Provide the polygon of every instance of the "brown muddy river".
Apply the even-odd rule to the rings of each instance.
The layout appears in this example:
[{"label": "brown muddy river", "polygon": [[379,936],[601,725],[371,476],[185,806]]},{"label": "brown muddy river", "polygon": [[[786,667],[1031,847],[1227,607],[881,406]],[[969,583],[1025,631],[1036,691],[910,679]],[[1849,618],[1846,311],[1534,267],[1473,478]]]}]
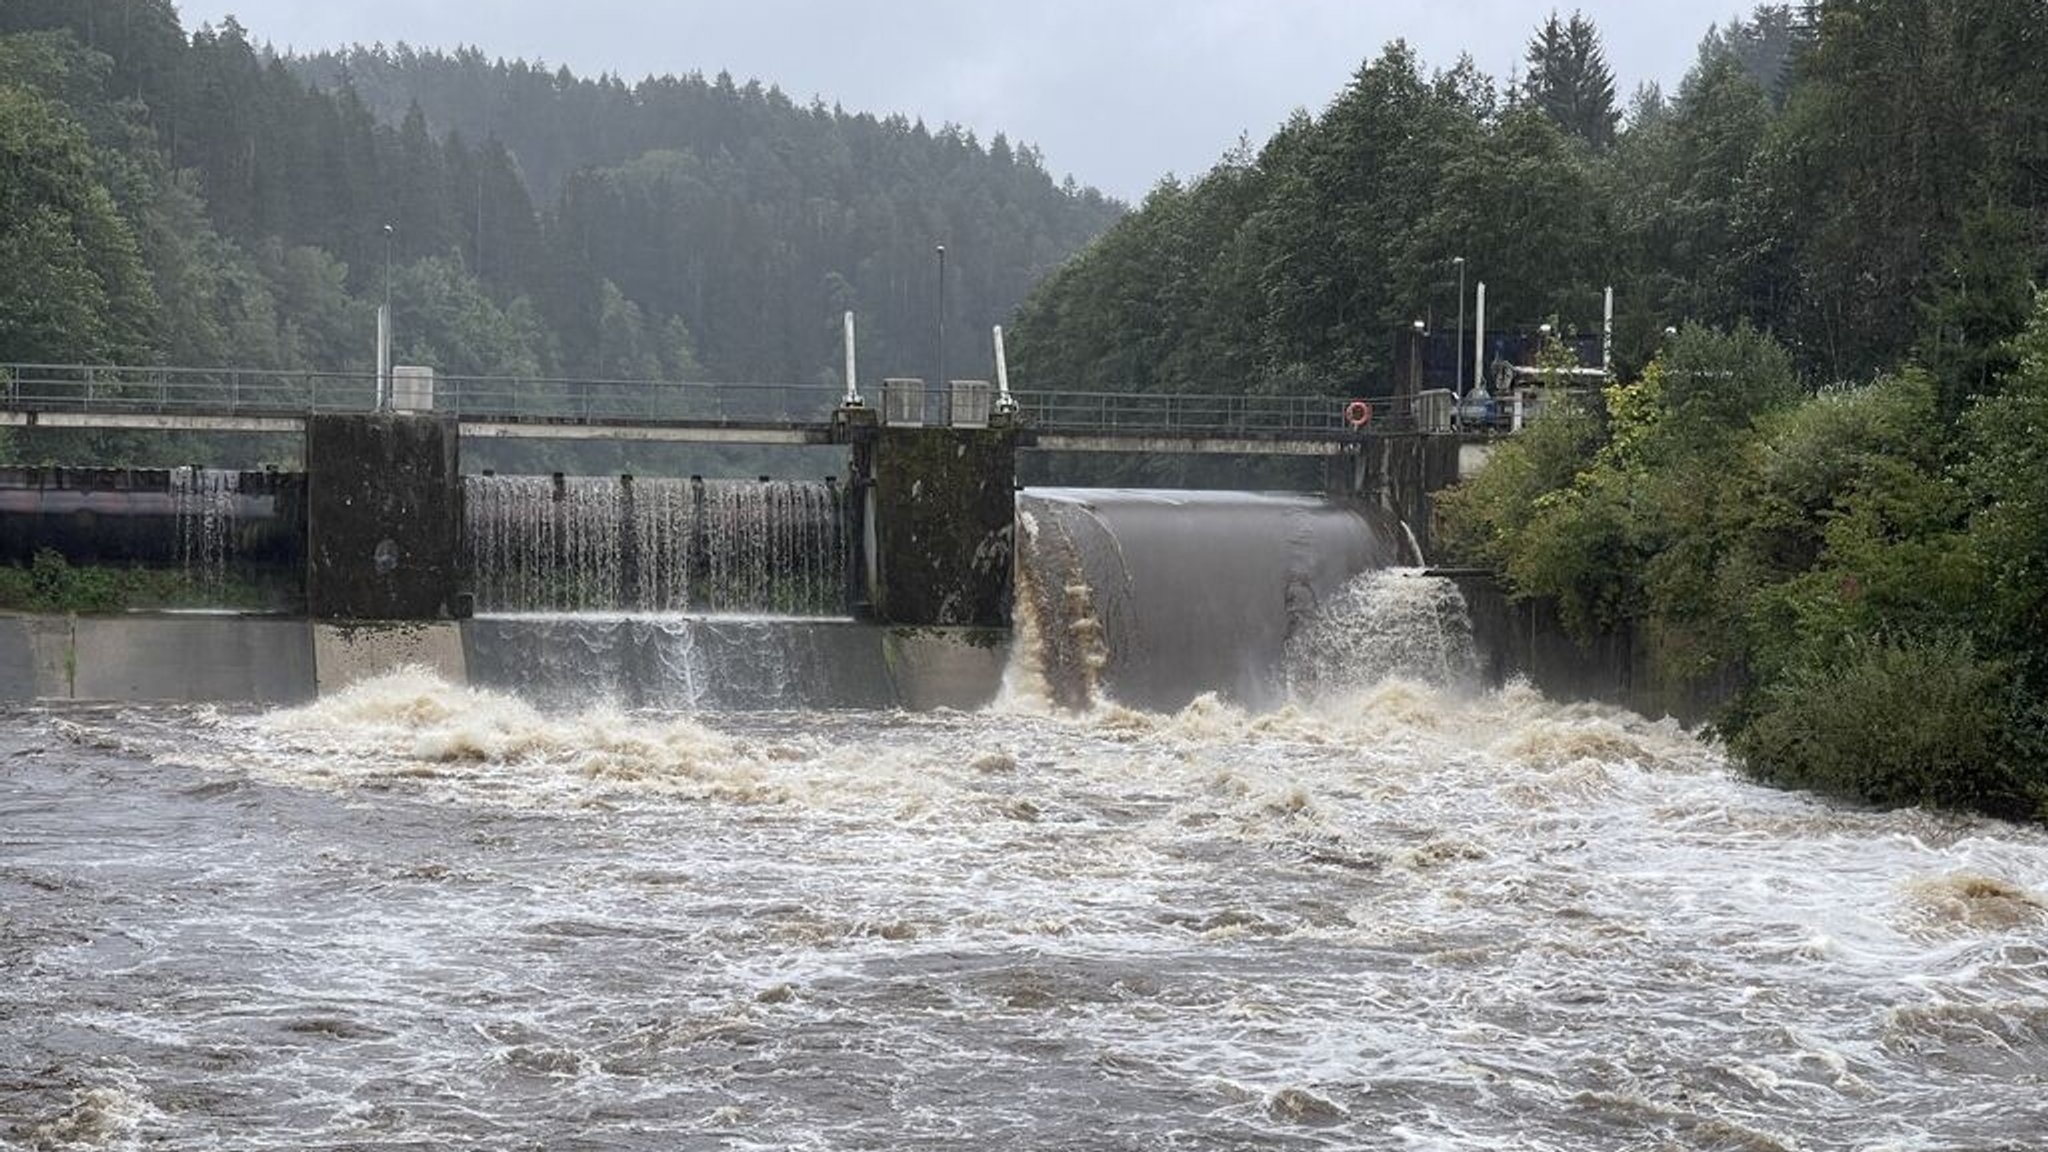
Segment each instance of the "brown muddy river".
[{"label": "brown muddy river", "polygon": [[1990,821],[1854,810],[1753,786],[1677,727],[1510,690],[1470,695],[1397,680],[1257,717],[1205,700],[1174,716],[1099,707],[1087,715],[858,713],[542,714],[515,700],[401,674],[291,713],[161,707],[0,713],[0,1143],[26,1149],[988,1149],[1854,1150],[1912,1152],[2048,1148],[2048,836]]}]

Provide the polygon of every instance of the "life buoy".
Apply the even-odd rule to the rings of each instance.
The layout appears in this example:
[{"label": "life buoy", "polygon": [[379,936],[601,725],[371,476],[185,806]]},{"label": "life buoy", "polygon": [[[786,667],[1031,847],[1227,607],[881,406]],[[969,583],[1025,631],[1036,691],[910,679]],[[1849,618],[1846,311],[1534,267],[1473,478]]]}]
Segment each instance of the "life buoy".
[{"label": "life buoy", "polygon": [[1363,400],[1353,400],[1346,407],[1344,411],[1344,417],[1347,423],[1353,428],[1363,428],[1370,423],[1372,416],[1372,406]]}]

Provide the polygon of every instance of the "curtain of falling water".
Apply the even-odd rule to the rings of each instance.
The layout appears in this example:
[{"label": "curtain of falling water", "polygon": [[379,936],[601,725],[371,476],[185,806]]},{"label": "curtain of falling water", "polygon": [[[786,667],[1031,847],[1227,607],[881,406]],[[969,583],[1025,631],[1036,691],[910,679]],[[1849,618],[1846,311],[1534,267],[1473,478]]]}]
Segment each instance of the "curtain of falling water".
[{"label": "curtain of falling water", "polygon": [[1101,691],[1120,704],[1172,711],[1207,691],[1253,707],[1276,704],[1285,696],[1284,649],[1289,634],[1310,619],[1358,573],[1390,566],[1400,557],[1399,524],[1379,510],[1310,496],[1235,492],[1033,489],[1020,499],[1019,566],[1019,619],[1034,623],[1036,636],[1020,636],[1012,658],[1036,665],[1045,694],[1064,707],[1086,707]]},{"label": "curtain of falling water", "polygon": [[240,473],[187,467],[171,471],[170,488],[177,525],[178,563],[194,590],[217,595],[224,589],[230,562],[234,559],[238,538]]},{"label": "curtain of falling water", "polygon": [[467,482],[467,542],[473,563],[478,609],[487,612],[599,611],[750,613],[815,616],[844,614],[849,556],[842,492],[836,484],[805,481],[744,481],[637,478],[470,477]]}]

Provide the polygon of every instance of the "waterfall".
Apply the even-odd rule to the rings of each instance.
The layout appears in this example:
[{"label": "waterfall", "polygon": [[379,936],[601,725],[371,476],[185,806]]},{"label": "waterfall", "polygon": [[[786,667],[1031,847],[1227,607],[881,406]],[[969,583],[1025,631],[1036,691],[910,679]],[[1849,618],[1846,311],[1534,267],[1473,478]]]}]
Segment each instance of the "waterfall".
[{"label": "waterfall", "polygon": [[1365,572],[1347,583],[1312,615],[1300,621],[1286,645],[1284,667],[1289,695],[1302,702],[1366,688],[1390,678],[1406,678],[1445,688],[1469,684],[1477,675],[1478,663],[1471,625],[1464,598],[1453,581],[1409,568]]},{"label": "waterfall", "polygon": [[236,559],[240,540],[241,473],[188,467],[171,470],[169,487],[175,520],[176,562],[194,589],[218,597],[225,589],[230,564]]},{"label": "waterfall", "polygon": [[466,534],[479,610],[487,612],[695,612],[827,616],[845,613],[850,555],[840,486],[829,482],[696,480],[623,477],[483,477],[466,478]]},{"label": "waterfall", "polygon": [[1012,688],[1026,686],[1061,707],[1084,708],[1105,698],[1136,708],[1174,710],[1207,691],[1254,708],[1284,699],[1283,657],[1286,638],[1359,572],[1391,566],[1400,559],[1399,529],[1379,510],[1307,495],[1181,491],[1033,489],[1021,499],[1018,595],[1029,600],[1015,614],[1022,629],[1011,658],[1020,662]]},{"label": "waterfall", "polygon": [[468,671],[472,683],[511,692],[555,707],[605,705],[687,711],[861,708],[888,708],[896,702],[882,650],[869,628],[843,620],[765,620],[757,618],[564,614],[551,616],[481,618],[468,625]]}]

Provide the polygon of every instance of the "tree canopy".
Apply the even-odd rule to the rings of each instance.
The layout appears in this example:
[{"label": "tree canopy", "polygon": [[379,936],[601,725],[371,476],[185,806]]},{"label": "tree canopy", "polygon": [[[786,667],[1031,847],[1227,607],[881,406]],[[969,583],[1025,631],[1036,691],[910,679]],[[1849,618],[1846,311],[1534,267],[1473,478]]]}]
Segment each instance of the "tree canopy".
[{"label": "tree canopy", "polygon": [[793,103],[776,90],[726,77],[657,77],[635,84],[480,56],[366,48],[302,59],[276,55],[233,18],[187,33],[169,0],[12,0],[0,8],[0,236],[0,361],[165,362],[262,368],[367,369],[373,356],[374,305],[391,292],[399,355],[450,372],[837,382],[839,312],[862,315],[864,361],[886,372],[926,376],[936,369],[935,323],[941,304],[932,246],[945,242],[952,258],[944,297],[952,365],[985,364],[988,326],[1003,320],[1034,282],[1112,222],[1122,208],[1094,192],[1054,180],[1035,150],[947,128]]},{"label": "tree canopy", "polygon": [[1419,320],[1438,332],[1458,313],[1456,258],[1474,281],[1487,282],[1492,327],[1532,327],[1551,318],[1585,330],[1600,322],[1600,288],[1617,288],[1618,360],[1632,371],[1650,362],[1668,328],[1753,326],[1782,342],[1809,383],[1866,379],[1914,356],[1934,375],[1942,413],[1953,419],[1970,395],[1996,387],[2004,352],[2031,308],[2031,285],[2048,281],[2048,6],[2028,0],[1819,0],[1805,5],[1772,4],[1712,29],[1677,93],[1639,92],[1621,123],[1599,32],[1585,15],[1551,16],[1535,31],[1522,81],[1503,86],[1463,59],[1433,70],[1398,41],[1367,62],[1323,111],[1297,115],[1263,145],[1235,150],[1204,176],[1163,184],[1103,239],[1041,282],[1018,314],[1015,357],[1020,375],[1069,386],[1214,391],[1386,392],[1392,374],[1393,334]]}]

